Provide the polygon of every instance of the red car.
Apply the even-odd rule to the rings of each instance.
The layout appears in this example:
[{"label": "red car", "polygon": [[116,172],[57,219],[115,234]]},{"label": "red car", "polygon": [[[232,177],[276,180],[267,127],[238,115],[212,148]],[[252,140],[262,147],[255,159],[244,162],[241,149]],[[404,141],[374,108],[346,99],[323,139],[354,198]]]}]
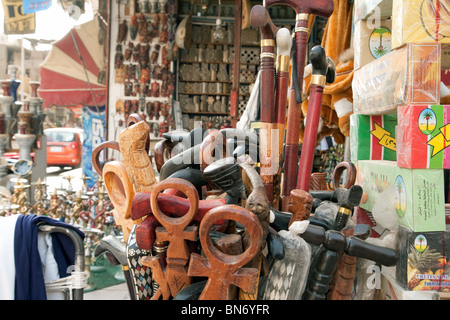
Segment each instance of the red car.
[{"label": "red car", "polygon": [[82,157],[82,145],[84,138],[84,133],[82,129],[72,128],[51,128],[43,130],[47,140],[47,165],[50,166],[69,167],[76,168],[80,166]]}]

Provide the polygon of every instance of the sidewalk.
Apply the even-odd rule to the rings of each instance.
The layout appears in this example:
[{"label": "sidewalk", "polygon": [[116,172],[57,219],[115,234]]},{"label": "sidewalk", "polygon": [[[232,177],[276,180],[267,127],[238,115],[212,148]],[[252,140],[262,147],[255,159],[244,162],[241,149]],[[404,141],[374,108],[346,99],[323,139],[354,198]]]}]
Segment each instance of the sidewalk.
[{"label": "sidewalk", "polygon": [[120,284],[104,288],[99,290],[95,290],[90,292],[84,293],[84,297],[83,300],[131,300],[129,295],[128,290],[126,283],[122,283]]}]

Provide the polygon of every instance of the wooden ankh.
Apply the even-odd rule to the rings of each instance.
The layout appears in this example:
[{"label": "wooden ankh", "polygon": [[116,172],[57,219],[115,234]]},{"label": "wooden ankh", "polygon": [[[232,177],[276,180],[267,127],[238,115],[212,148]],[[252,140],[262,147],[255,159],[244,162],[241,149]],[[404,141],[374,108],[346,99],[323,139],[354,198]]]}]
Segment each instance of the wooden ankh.
[{"label": "wooden ankh", "polygon": [[[155,231],[157,239],[162,242],[166,241],[170,242],[166,254],[166,260],[167,264],[164,278],[170,290],[172,296],[174,296],[183,288],[191,283],[191,279],[187,274],[186,266],[189,259],[189,250],[185,240],[195,241],[197,237],[197,226],[188,226],[193,219],[198,209],[199,203],[199,195],[194,185],[186,180],[178,178],[169,178],[160,182],[153,187],[151,194],[151,206],[153,214],[163,227],[157,227]],[[168,189],[176,189],[184,193],[190,202],[190,208],[186,214],[178,218],[169,217],[160,210],[157,199],[160,192]]]},{"label": "wooden ankh", "polygon": [[[261,246],[263,231],[260,223],[255,215],[248,210],[237,205],[224,205],[212,209],[206,214],[201,222],[199,230],[200,240],[205,257],[195,253],[191,254],[188,271],[188,276],[197,276],[209,278],[198,300],[230,300],[230,286],[234,285],[246,291],[251,291],[258,275],[258,268],[241,268],[246,264],[259,252]],[[211,229],[216,220],[225,219],[233,220],[242,224],[246,229],[250,236],[250,245],[243,253],[236,255],[229,255],[222,252],[214,246],[209,235]]]}]

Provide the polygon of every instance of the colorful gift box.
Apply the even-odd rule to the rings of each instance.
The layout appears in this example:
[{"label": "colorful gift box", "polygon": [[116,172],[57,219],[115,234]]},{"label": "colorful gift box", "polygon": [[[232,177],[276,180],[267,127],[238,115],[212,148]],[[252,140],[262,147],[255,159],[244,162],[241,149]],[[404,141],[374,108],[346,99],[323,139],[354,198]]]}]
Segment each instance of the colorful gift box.
[{"label": "colorful gift box", "polygon": [[358,160],[396,160],[396,145],[395,130],[397,123],[397,114],[375,115],[371,116],[367,115],[355,114],[355,113],[350,116],[350,149],[351,159],[354,163]]},{"label": "colorful gift box", "polygon": [[438,41],[444,43],[450,43],[450,24],[446,21],[449,8],[447,1],[411,0],[393,0],[392,18],[393,22],[392,39],[393,49],[406,43],[413,42],[427,42]]},{"label": "colorful gift box", "polygon": [[371,20],[361,20],[355,23],[353,37],[354,59],[354,68],[355,70],[381,57],[390,52],[392,47],[391,42],[391,37],[392,23],[390,19],[384,19],[382,20],[378,20],[376,24]]},{"label": "colorful gift box", "polygon": [[356,163],[357,172],[357,176],[355,184],[360,185],[363,189],[363,194],[360,207],[371,212],[378,201],[388,201],[380,196],[385,190],[389,189],[390,194],[393,198],[397,219],[400,225],[405,226],[417,232],[442,231],[446,230],[445,215],[444,174],[444,170],[440,169],[410,169],[398,167],[395,161],[375,160],[361,160]]},{"label": "colorful gift box", "polygon": [[449,243],[450,239],[450,231],[434,232],[415,232],[408,228],[400,226],[398,233],[398,243],[397,245],[398,259],[395,278],[405,289],[412,290],[423,291],[432,290],[442,292],[450,292],[450,265],[446,264],[450,253]]},{"label": "colorful gift box", "polygon": [[446,148],[450,145],[450,105],[433,105],[421,106],[415,105],[413,106],[398,106],[398,118],[397,161],[397,166],[405,168],[430,168],[439,169],[441,168],[450,169],[450,148]]},{"label": "colorful gift box", "polygon": [[440,100],[441,43],[419,44],[409,43],[404,46],[390,52],[355,71],[352,85],[354,113],[371,115],[376,114],[395,113],[398,105],[405,104],[439,104]]}]

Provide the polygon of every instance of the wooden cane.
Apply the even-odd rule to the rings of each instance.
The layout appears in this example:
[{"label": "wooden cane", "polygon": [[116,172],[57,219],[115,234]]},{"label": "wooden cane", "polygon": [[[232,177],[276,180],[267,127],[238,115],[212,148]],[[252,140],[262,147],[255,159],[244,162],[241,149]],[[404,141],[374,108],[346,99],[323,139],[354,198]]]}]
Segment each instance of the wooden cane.
[{"label": "wooden cane", "polygon": [[[275,98],[276,120],[279,138],[278,141],[278,163],[282,163],[282,157],[285,135],[287,98],[289,83],[289,74],[290,58],[292,43],[291,35],[288,29],[284,28],[280,28],[276,36],[277,52],[276,75],[276,89]],[[280,209],[281,183],[281,166],[279,166],[278,171],[274,179],[274,193],[273,208]]]},{"label": "wooden cane", "polygon": [[283,211],[287,211],[289,200],[291,190],[295,188],[298,169],[298,149],[300,129],[300,123],[302,116],[301,103],[303,99],[302,94],[304,70],[306,61],[306,54],[308,40],[310,31],[308,25],[311,14],[327,18],[333,13],[334,7],[334,0],[321,0],[317,1],[303,0],[265,0],[265,6],[268,7],[276,5],[286,5],[292,8],[296,13],[296,22],[294,30],[295,38],[295,45],[292,49],[296,52],[293,58],[293,67],[291,75],[291,85],[289,91],[289,100],[286,135],[284,151],[284,173],[281,200],[281,206]]},{"label": "wooden cane", "polygon": [[[324,18],[330,17],[334,10],[334,0],[319,0],[315,1],[307,0],[265,0],[265,6],[268,7],[275,5],[286,5],[292,8],[296,13],[296,24],[294,29],[295,37],[295,50],[296,54],[295,58],[296,62],[296,80],[298,81],[300,93],[299,94],[301,98],[302,88],[304,69],[305,65],[307,44],[310,31],[308,27],[308,23],[310,15],[320,16]],[[297,101],[298,103],[302,101]]]},{"label": "wooden cane", "polygon": [[[349,300],[353,289],[357,266],[357,257],[348,255],[343,252],[340,252],[339,260],[336,271],[330,284],[330,290],[327,296],[327,300]],[[342,232],[346,237],[353,236],[363,240],[367,239],[370,235],[371,229],[369,225],[359,224],[355,226],[350,226],[342,229]]]},{"label": "wooden cane", "polygon": [[[248,291],[252,289],[258,273],[258,269],[252,268],[243,268],[243,266],[251,260],[259,250],[261,246],[263,232],[260,224],[256,216],[246,209],[236,205],[226,205],[209,210],[200,224],[199,232],[200,242],[205,256],[202,256],[196,253],[191,254],[188,271],[188,275],[194,277],[208,277],[208,280],[198,300],[230,300],[230,286],[234,285]],[[242,254],[236,255],[229,255],[222,252],[213,245],[209,234],[214,222],[219,219],[226,219],[233,220],[242,224],[249,232],[251,241],[250,245]]]},{"label": "wooden cane", "polygon": [[323,46],[316,46],[311,49],[310,57],[312,66],[312,77],[310,87],[310,95],[308,105],[308,112],[306,116],[305,132],[300,159],[296,188],[309,192],[310,188],[309,187],[314,157],[314,151],[316,147],[316,143],[322,103],[323,89],[328,81],[330,83],[334,82],[336,71],[335,66],[331,59],[327,58]]},{"label": "wooden cane", "polygon": [[260,86],[260,119],[261,123],[260,134],[260,147],[259,151],[260,157],[260,173],[267,192],[268,198],[271,204],[274,199],[274,193],[273,186],[274,176],[278,170],[278,163],[279,159],[274,152],[279,150],[272,145],[275,137],[271,135],[278,133],[276,121],[277,117],[275,105],[275,60],[276,56],[275,51],[275,39],[278,29],[273,23],[265,7],[261,5],[256,5],[252,8],[250,17],[252,26],[260,29],[261,39],[260,70],[261,75]]}]

